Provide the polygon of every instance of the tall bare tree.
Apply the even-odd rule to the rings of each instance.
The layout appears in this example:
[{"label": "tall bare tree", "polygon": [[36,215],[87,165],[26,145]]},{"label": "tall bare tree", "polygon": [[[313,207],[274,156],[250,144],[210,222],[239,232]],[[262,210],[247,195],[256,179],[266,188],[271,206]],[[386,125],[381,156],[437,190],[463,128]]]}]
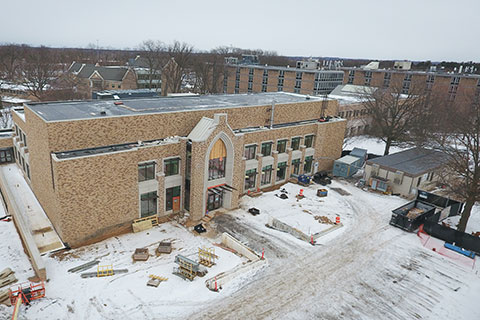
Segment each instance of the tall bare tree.
[{"label": "tall bare tree", "polygon": [[56,79],[60,75],[60,71],[62,67],[56,60],[55,53],[49,48],[45,47],[41,47],[34,50],[29,50],[25,55],[24,61],[21,67],[22,71],[23,84],[27,89],[30,94],[40,100],[42,100],[42,96],[45,92]]},{"label": "tall bare tree", "polygon": [[385,144],[384,155],[388,155],[392,145],[404,141],[410,140],[411,131],[422,116],[422,111],[429,100],[426,97],[424,87],[418,84],[411,84],[407,92],[403,83],[393,83],[387,88],[376,88],[368,87],[364,89],[360,96],[367,111],[371,118],[368,133],[373,136],[380,138]]},{"label": "tall bare tree", "polygon": [[219,93],[223,92],[223,84],[222,82],[225,71],[224,56],[213,49],[210,53],[197,53],[192,60],[192,69],[195,74],[195,90],[201,93]]},{"label": "tall bare tree", "polygon": [[153,80],[158,77],[161,73],[163,68],[166,64],[168,60],[168,56],[166,53],[166,47],[161,41],[146,40],[141,43],[139,47],[140,53],[140,59],[142,59],[142,62],[147,69],[148,81],[148,88],[152,90],[153,84]]},{"label": "tall bare tree", "polygon": [[16,81],[16,77],[18,76],[18,71],[19,67],[22,57],[22,53],[23,51],[19,45],[9,44],[4,46],[0,47],[0,79],[3,79],[12,82]]},{"label": "tall bare tree", "polygon": [[178,41],[175,41],[167,47],[167,52],[171,60],[169,61],[164,69],[164,79],[168,82],[164,85],[165,91],[161,93],[165,95],[169,92],[181,92],[182,84],[187,74],[188,70],[191,66],[192,57],[193,53],[193,46],[186,43],[182,43]]},{"label": "tall bare tree", "polygon": [[480,201],[480,101],[478,93],[474,96],[470,95],[459,97],[453,101],[446,99],[442,103],[438,103],[432,106],[433,112],[430,113],[432,126],[429,140],[433,143],[434,147],[448,156],[448,162],[444,170],[439,173],[442,181],[449,191],[466,202],[459,222],[457,226],[457,230],[464,232],[471,214],[472,209],[476,201]]}]

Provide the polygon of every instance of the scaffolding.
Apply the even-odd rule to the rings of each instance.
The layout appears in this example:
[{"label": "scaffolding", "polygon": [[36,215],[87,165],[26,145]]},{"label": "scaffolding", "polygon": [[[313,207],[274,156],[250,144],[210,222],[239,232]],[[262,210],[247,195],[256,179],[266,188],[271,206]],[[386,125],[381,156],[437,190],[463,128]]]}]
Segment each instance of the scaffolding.
[{"label": "scaffolding", "polygon": [[215,255],[215,251],[214,248],[199,247],[198,250],[199,263],[205,266],[210,267],[214,265],[215,263],[215,259],[219,259],[217,255]]},{"label": "scaffolding", "polygon": [[177,275],[185,279],[191,280],[192,282],[195,277],[200,269],[200,267],[198,263],[181,255],[177,255],[175,258],[175,263],[177,263],[178,267],[174,269],[173,274]]}]

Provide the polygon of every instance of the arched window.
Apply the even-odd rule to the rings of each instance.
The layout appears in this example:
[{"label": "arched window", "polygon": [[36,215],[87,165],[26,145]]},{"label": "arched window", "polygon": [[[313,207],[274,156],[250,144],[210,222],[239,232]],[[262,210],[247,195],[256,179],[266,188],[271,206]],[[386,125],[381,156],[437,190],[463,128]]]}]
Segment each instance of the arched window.
[{"label": "arched window", "polygon": [[209,180],[213,180],[225,177],[225,166],[227,151],[226,153],[226,148],[224,142],[219,138],[214,145],[210,153],[209,160]]}]

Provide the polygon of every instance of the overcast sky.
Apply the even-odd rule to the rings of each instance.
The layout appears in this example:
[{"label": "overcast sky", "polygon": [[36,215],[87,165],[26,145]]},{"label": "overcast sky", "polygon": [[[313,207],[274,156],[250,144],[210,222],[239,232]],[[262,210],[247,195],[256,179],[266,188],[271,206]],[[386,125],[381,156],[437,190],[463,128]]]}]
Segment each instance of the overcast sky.
[{"label": "overcast sky", "polygon": [[85,47],[98,42],[100,47],[133,48],[147,38],[166,42],[176,40],[188,42],[201,51],[224,45],[255,49],[274,50],[283,55],[296,56],[334,56],[354,58],[388,59],[480,61],[480,0],[328,0],[299,0],[295,1],[275,0],[247,0],[239,1],[217,0],[180,0],[174,1],[152,0],[13,0],[0,0],[0,42],[63,47]]}]

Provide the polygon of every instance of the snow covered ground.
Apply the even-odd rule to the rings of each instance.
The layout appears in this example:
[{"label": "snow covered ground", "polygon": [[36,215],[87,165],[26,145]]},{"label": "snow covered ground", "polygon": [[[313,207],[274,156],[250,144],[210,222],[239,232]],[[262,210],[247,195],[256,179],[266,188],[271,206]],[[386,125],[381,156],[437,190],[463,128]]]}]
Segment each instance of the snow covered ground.
[{"label": "snow covered ground", "polygon": [[[208,228],[219,233],[227,231],[257,252],[264,250],[269,265],[255,273],[245,274],[228,283],[218,294],[205,288],[205,280],[223,271],[230,270],[246,260],[215,246],[216,254],[221,257],[205,277],[189,282],[172,274],[174,255],[180,254],[196,259],[197,247],[204,245],[210,247],[220,240],[197,236],[175,223],[166,223],[145,232],[115,237],[99,243],[70,251],[65,255],[45,257],[49,280],[47,284],[47,297],[22,310],[22,319],[181,319],[189,317],[211,319],[247,319],[258,318],[277,319],[480,319],[480,307],[476,304],[480,297],[480,267],[469,268],[424,247],[416,234],[406,232],[388,225],[392,210],[407,202],[403,199],[364,191],[340,179],[325,187],[314,185],[307,188],[292,184],[285,184],[289,199],[283,200],[275,196],[280,191],[274,191],[255,198],[243,197],[239,209],[215,217]],[[12,222],[0,222],[0,249],[4,252],[0,261],[0,270],[7,266],[15,270],[20,282],[34,275]],[[344,226],[318,239],[317,245],[313,246],[290,235],[264,226],[270,215],[309,234],[329,227],[318,222],[313,216],[324,216],[333,221],[338,214]],[[82,279],[79,274],[66,272],[70,268],[98,258],[102,265],[113,264],[114,268],[128,268],[129,272],[111,277]],[[151,254],[160,240],[173,240],[173,254],[150,258],[147,262],[132,263],[131,255],[136,247],[149,246]],[[170,278],[157,288],[145,286],[150,273]],[[475,206],[469,229],[480,227],[480,206]],[[13,309],[0,305],[0,319],[8,319]],[[323,198],[316,197],[317,188],[328,188],[328,196]],[[246,211],[252,206],[261,210],[260,216],[253,216]],[[303,188],[306,197],[298,201],[294,196]],[[345,190],[350,195],[341,195],[331,187]]]},{"label": "snow covered ground", "polygon": [[[373,137],[367,136],[355,136],[347,138],[343,149],[347,150],[351,150],[355,147],[365,149],[369,152],[367,153],[372,153],[378,155],[384,155],[385,142],[379,139]],[[401,146],[394,146],[390,147],[390,154],[412,148],[410,146]]]}]

